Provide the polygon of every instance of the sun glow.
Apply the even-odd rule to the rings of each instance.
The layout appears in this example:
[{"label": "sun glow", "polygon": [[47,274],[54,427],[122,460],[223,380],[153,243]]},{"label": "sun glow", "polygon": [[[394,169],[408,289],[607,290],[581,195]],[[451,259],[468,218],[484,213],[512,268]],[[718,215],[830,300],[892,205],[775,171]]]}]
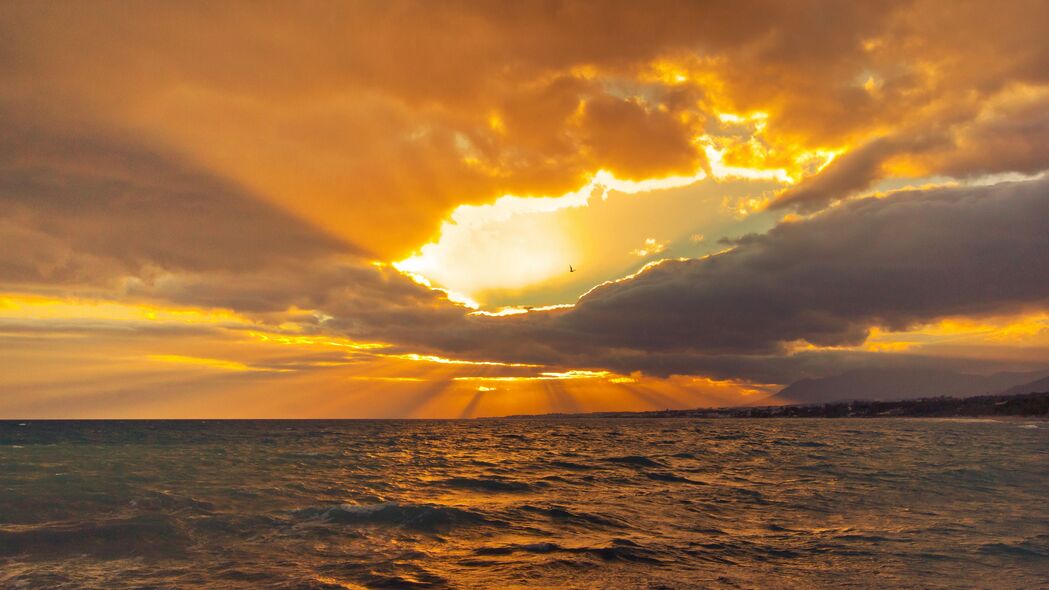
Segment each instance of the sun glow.
[{"label": "sun glow", "polygon": [[[455,377],[454,380],[459,381],[525,382],[530,381],[565,380],[588,379],[603,379],[611,377],[613,374],[607,371],[575,370],[569,370],[560,372],[550,371],[542,372],[536,375],[518,376],[465,376]],[[610,382],[617,383],[625,383],[622,380],[616,381],[614,377]]]},{"label": "sun glow", "polygon": [[65,320],[110,321],[188,324],[238,324],[249,323],[244,317],[226,310],[185,308],[168,308],[145,304],[121,303],[110,301],[71,297],[61,298],[33,295],[9,294],[0,296],[0,319],[25,320]]},{"label": "sun glow", "polygon": [[555,305],[521,307],[503,307],[494,311],[478,310],[471,312],[470,315],[479,315],[491,317],[501,317],[524,314],[531,312],[549,311],[574,308],[574,304],[555,304]]},{"label": "sun glow", "polygon": [[150,361],[183,365],[190,365],[223,370],[234,371],[290,372],[290,369],[284,369],[264,367],[254,367],[244,363],[230,360],[198,357],[169,354],[155,354],[144,357]]},{"label": "sun glow", "polygon": [[[413,256],[390,264],[417,282],[446,292],[451,300],[458,301],[484,315],[509,315],[527,311],[507,294],[548,286],[560,290],[583,275],[567,276],[570,267],[593,266],[593,241],[601,237],[589,234],[576,219],[590,211],[609,199],[609,195],[655,195],[690,186],[704,180],[729,183],[734,181],[767,182],[780,188],[792,185],[801,178],[828,165],[840,151],[832,150],[807,150],[794,146],[787,154],[771,158],[757,138],[765,132],[769,115],[762,111],[744,113],[718,112],[718,121],[741,129],[755,146],[742,151],[731,134],[725,136],[699,135],[694,141],[705,155],[705,165],[691,175],[635,180],[617,178],[613,172],[599,169],[582,188],[559,196],[546,197],[505,195],[488,204],[458,206],[442,225],[437,240],[422,246]],[[734,197],[730,210],[732,219],[739,220],[765,210],[772,193]],[[641,238],[643,245],[624,249],[625,259],[618,262],[620,273],[631,258],[655,256],[671,246],[670,240],[646,241],[652,234]],[[571,297],[535,301],[541,304],[567,304],[586,289],[582,287]],[[590,274],[587,278],[598,283],[614,276]],[[496,294],[502,307],[491,309],[491,294]],[[611,268],[611,259],[604,255]]]},{"label": "sun glow", "polygon": [[406,354],[386,355],[382,355],[410,361],[455,365],[476,366],[509,367],[518,367],[537,368],[543,366],[541,365],[522,363],[508,363],[492,361],[477,361],[454,359],[432,355],[425,355],[413,353],[404,353]]},{"label": "sun glow", "polygon": [[[629,195],[688,186],[704,178],[706,173],[698,171],[693,175],[640,180],[617,179],[610,171],[600,170],[594,174],[590,182],[578,190],[555,197],[531,197],[505,195],[486,205],[466,205],[458,207],[442,225],[439,240],[422,246],[416,255],[393,263],[393,267],[426,286],[441,285],[451,298],[475,309],[480,307],[473,299],[477,293],[494,288],[512,289],[540,283],[565,272],[570,264],[580,256],[581,247],[565,229],[535,221],[534,215],[587,206],[593,198],[604,199],[612,191]],[[524,221],[509,228],[504,225],[496,232],[493,227],[516,216]]]},{"label": "sun glow", "polygon": [[307,336],[291,335],[280,333],[270,333],[254,331],[248,331],[249,336],[262,342],[270,342],[288,345],[315,346],[322,346],[344,348],[355,350],[373,350],[386,348],[390,345],[380,343],[368,342],[359,342],[347,339],[330,336]]}]

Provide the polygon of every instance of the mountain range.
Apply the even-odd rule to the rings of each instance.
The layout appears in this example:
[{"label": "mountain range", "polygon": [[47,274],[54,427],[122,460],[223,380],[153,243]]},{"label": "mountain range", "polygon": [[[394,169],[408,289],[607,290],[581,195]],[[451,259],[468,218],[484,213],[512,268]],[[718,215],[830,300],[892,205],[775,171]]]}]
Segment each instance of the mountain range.
[{"label": "mountain range", "polygon": [[989,375],[966,374],[947,370],[914,368],[868,368],[854,370],[830,377],[799,380],[786,387],[773,397],[779,402],[791,404],[803,404],[861,400],[878,400],[887,401],[942,396],[958,397],[985,394],[1014,394],[1049,391],[1049,370],[1026,372],[1002,372]]}]

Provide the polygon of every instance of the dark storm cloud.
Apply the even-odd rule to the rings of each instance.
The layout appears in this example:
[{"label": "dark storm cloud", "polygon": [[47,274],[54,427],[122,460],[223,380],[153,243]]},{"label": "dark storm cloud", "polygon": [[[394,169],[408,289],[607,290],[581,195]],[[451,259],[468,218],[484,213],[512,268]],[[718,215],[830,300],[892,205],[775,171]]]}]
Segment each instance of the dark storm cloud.
[{"label": "dark storm cloud", "polygon": [[1004,362],[1000,359],[981,359],[926,355],[919,353],[892,353],[855,350],[821,350],[799,352],[792,354],[746,355],[712,355],[690,352],[653,353],[647,352],[607,352],[602,356],[584,354],[575,359],[577,366],[609,370],[624,374],[640,371],[649,376],[690,375],[702,375],[713,379],[744,380],[756,383],[788,384],[801,379],[822,377],[860,369],[905,368],[983,373],[1007,370],[1024,371],[1045,368],[1044,358],[1036,360],[1026,359]]},{"label": "dark storm cloud", "polygon": [[775,351],[783,342],[802,340],[818,345],[849,345],[862,343],[871,325],[900,330],[919,322],[952,315],[986,314],[1045,304],[1049,292],[1049,180],[982,187],[908,192],[881,199],[871,198],[847,204],[806,221],[783,223],[764,235],[750,235],[738,241],[732,251],[705,259],[664,262],[632,279],[597,288],[588,295],[560,323],[609,346],[657,350],[689,349],[715,353]]}]

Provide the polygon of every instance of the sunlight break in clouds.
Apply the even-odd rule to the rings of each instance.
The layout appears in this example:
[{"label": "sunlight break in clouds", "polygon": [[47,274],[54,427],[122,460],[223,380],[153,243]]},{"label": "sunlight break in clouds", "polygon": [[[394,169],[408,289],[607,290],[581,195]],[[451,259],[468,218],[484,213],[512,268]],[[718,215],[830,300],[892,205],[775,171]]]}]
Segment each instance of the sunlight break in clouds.
[{"label": "sunlight break in clouds", "polygon": [[606,171],[598,171],[587,185],[576,191],[556,197],[525,197],[505,195],[488,205],[464,205],[454,210],[449,221],[442,223],[439,241],[422,246],[419,254],[393,264],[398,270],[418,274],[460,293],[474,294],[492,288],[516,288],[537,283],[565,272],[570,264],[579,264],[579,251],[573,242],[573,236],[554,225],[526,222],[516,227],[512,220],[517,217],[530,217],[534,220],[536,214],[553,213],[563,209],[585,207],[592,198],[605,199],[611,190],[628,195],[687,186],[704,177],[702,171],[693,176],[650,179],[641,181],[621,180]]}]

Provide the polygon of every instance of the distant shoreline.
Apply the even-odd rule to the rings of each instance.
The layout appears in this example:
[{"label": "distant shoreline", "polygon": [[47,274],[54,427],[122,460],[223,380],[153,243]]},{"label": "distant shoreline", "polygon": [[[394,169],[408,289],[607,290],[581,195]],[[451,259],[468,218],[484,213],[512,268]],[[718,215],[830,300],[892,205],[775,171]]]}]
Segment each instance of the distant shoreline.
[{"label": "distant shoreline", "polygon": [[862,400],[821,404],[798,404],[775,406],[710,408],[636,412],[551,413],[530,415],[516,415],[478,419],[598,418],[623,418],[646,419],[671,418],[871,418],[1017,418],[1049,420],[1049,391],[1011,395],[985,395],[962,398],[942,397],[889,401]]},{"label": "distant shoreline", "polygon": [[795,404],[771,406],[752,406],[646,411],[622,411],[579,413],[522,414],[468,418],[217,418],[205,417],[183,418],[0,418],[0,428],[16,428],[36,423],[114,422],[119,423],[153,422],[188,423],[261,422],[431,422],[484,420],[573,419],[600,419],[604,418],[643,419],[686,418],[692,419],[747,418],[753,419],[784,418],[962,418],[1019,419],[1049,421],[1049,391],[1008,395],[984,395],[962,398],[944,396],[940,397],[890,401],[876,401],[864,400],[818,404]]}]

